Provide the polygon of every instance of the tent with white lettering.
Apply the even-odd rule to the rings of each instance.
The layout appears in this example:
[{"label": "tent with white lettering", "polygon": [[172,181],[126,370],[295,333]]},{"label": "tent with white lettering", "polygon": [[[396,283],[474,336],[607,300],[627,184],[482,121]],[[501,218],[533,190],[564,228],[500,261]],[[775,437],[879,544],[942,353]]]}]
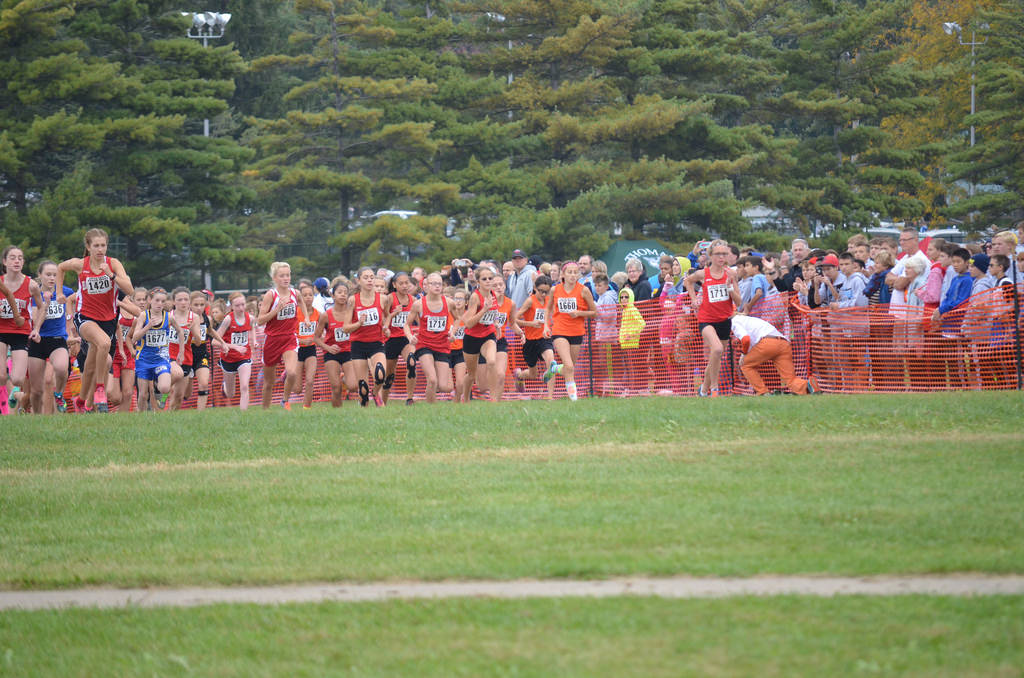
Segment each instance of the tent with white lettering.
[{"label": "tent with white lettering", "polygon": [[610,276],[618,271],[625,271],[625,263],[627,259],[635,257],[643,262],[648,277],[659,273],[658,262],[660,257],[664,254],[673,254],[660,244],[651,240],[616,241],[599,259],[607,264]]}]

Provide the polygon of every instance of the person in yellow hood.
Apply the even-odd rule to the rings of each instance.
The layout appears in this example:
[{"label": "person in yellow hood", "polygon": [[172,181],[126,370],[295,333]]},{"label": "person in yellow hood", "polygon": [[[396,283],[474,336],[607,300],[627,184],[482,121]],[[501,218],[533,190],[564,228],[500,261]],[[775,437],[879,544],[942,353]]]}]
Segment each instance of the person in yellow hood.
[{"label": "person in yellow hood", "polygon": [[623,362],[627,387],[623,392],[623,396],[629,395],[629,387],[635,388],[637,396],[642,393],[642,386],[639,382],[640,375],[637,369],[640,353],[640,337],[646,325],[644,318],[634,303],[634,295],[632,289],[625,287],[619,293],[620,320],[619,335],[619,344],[625,353]]}]

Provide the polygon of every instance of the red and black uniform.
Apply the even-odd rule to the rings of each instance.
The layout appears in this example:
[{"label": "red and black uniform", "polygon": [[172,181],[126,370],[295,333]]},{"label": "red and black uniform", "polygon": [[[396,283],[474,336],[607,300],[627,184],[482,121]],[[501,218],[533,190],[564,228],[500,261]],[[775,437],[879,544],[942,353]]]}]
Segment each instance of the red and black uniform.
[{"label": "red and black uniform", "polygon": [[192,338],[192,363],[195,370],[203,368],[210,368],[209,331],[210,322],[207,313],[204,311],[199,317],[199,332],[198,336]]},{"label": "red and black uniform", "polygon": [[408,294],[406,304],[401,304],[397,293],[391,293],[391,309],[392,315],[390,323],[390,335],[385,344],[385,352],[387,360],[396,360],[400,355],[403,349],[409,344],[404,332],[404,328],[415,297]]},{"label": "red and black uniform", "polygon": [[[27,339],[32,330],[32,322],[29,310],[31,279],[27,276],[23,276],[23,280],[16,290],[12,290],[18,309],[12,309],[6,298],[0,296],[0,342],[4,343],[12,350],[28,350]],[[20,315],[25,321],[19,328],[15,321],[15,314]],[[0,358],[6,361],[6,354]]]},{"label": "red and black uniform", "polygon": [[194,319],[193,311],[189,311],[185,322],[182,326],[182,330],[184,337],[184,347],[183,354],[179,356],[179,340],[177,334],[177,330],[172,325],[168,332],[168,348],[171,361],[177,362],[182,369],[185,376],[189,376],[192,372],[193,358],[191,336],[191,326]]},{"label": "red and black uniform", "polygon": [[478,289],[472,293],[478,297],[478,310],[485,309],[475,325],[471,327],[466,326],[463,347],[463,353],[473,355],[479,354],[482,346],[488,341],[496,341],[494,325],[498,314],[498,303],[493,293],[486,296]]},{"label": "red and black uniform", "polygon": [[333,309],[324,310],[327,318],[324,335],[324,343],[329,346],[337,346],[340,350],[338,353],[324,352],[324,362],[333,361],[343,364],[347,362],[351,359],[351,339],[349,333],[345,332],[343,328],[345,321],[336,318]]},{"label": "red and black uniform", "polygon": [[[298,350],[298,341],[296,335],[298,322],[297,311],[299,300],[297,292],[290,287],[288,301],[279,307],[278,313],[265,324],[265,338],[263,356],[263,365],[272,366],[280,363],[284,353]],[[275,288],[270,306],[273,308],[281,297]]]},{"label": "red and black uniform", "polygon": [[451,350],[449,336],[451,317],[446,297],[441,296],[441,309],[437,312],[429,310],[427,297],[420,298],[421,311],[417,333],[417,342],[416,359],[429,352],[433,355],[434,359],[449,364]]},{"label": "red and black uniform", "polygon": [[[83,261],[83,266],[78,278],[79,285],[74,320],[76,328],[80,328],[83,322],[94,321],[109,337],[113,336],[118,309],[117,302],[117,290],[113,277],[101,272],[94,272],[91,268],[91,257],[86,257]],[[106,264],[111,267],[111,257],[104,257]]]},{"label": "red and black uniform", "polygon": [[357,330],[351,333],[351,356],[353,360],[368,359],[374,355],[384,351],[382,322],[384,317],[384,313],[380,293],[375,292],[373,302],[363,305],[361,292],[357,292],[354,299],[352,316],[349,323],[361,319],[363,323]]},{"label": "red and black uniform", "polygon": [[697,310],[697,319],[701,332],[705,326],[713,326],[719,339],[728,341],[731,331],[731,318],[735,310],[735,306],[730,293],[731,287],[728,269],[724,269],[722,274],[719,278],[712,277],[710,267],[704,269],[704,278],[701,290],[702,301]]},{"label": "red and black uniform", "polygon": [[249,342],[250,333],[252,329],[252,317],[248,312],[244,312],[243,320],[239,322],[233,312],[228,314],[229,324],[224,337],[227,344],[238,349],[242,349],[240,353],[238,350],[223,353],[221,357],[221,368],[226,372],[236,372],[240,365],[251,362],[252,348]]},{"label": "red and black uniform", "polygon": [[120,379],[121,370],[135,370],[135,349],[130,334],[135,318],[130,317],[122,312],[119,316],[116,328],[120,342],[123,347],[124,358],[118,348],[118,340],[113,341],[111,347],[112,356],[111,373],[116,379]]}]

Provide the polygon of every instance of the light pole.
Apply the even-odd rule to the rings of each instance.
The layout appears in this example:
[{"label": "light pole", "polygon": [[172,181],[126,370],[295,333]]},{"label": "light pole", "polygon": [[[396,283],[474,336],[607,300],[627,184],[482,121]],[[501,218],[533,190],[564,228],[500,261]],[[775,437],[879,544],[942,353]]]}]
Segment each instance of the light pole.
[{"label": "light pole", "polygon": [[[186,34],[189,38],[201,40],[204,47],[208,47],[208,40],[223,38],[226,25],[230,20],[232,15],[228,13],[208,12],[181,12],[181,16],[191,16],[192,24]],[[209,120],[204,118],[204,136],[209,138]]]},{"label": "light pole", "polygon": [[[980,42],[976,40],[975,32],[972,28],[970,41],[964,41],[962,28],[957,22],[946,22],[941,25],[945,33],[951,36],[956,34],[958,41],[961,46],[968,46],[971,48],[970,95],[970,113],[973,117],[976,111],[975,59],[975,48],[986,43],[988,38]],[[970,127],[970,146],[972,149],[975,145],[975,127],[972,120]],[[969,185],[969,196],[973,198],[975,189],[974,181],[972,180]]]}]

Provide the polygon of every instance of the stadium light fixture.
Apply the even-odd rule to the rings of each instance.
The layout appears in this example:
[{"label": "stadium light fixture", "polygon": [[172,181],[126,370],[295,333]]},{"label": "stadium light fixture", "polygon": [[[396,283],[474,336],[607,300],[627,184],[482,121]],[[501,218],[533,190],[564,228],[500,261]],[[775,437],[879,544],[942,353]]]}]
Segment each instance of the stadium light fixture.
[{"label": "stadium light fixture", "polygon": [[[232,17],[230,13],[207,12],[181,12],[181,16],[191,16],[192,24],[186,34],[189,38],[201,40],[204,47],[208,47],[208,41],[212,39],[218,39],[224,36],[225,27]],[[209,137],[209,120],[204,118],[204,136]]]}]

